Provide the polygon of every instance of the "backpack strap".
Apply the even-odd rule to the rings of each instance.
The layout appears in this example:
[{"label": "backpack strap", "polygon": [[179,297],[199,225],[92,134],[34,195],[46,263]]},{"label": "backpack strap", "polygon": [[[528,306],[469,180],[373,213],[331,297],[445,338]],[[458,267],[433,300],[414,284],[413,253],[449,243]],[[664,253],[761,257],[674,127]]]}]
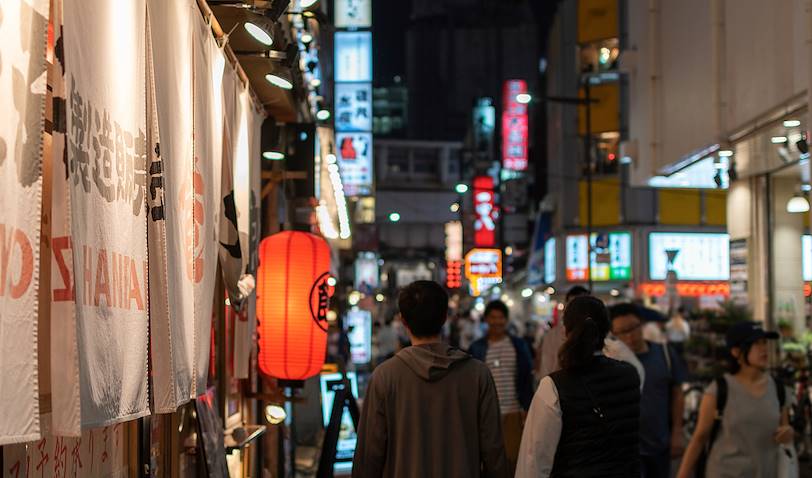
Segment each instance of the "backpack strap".
[{"label": "backpack strap", "polygon": [[720,431],[724,409],[726,404],[728,392],[727,382],[724,376],[716,377],[715,381],[717,390],[716,399],[716,414],[711,432],[711,436],[706,448],[709,452],[713,445]]}]

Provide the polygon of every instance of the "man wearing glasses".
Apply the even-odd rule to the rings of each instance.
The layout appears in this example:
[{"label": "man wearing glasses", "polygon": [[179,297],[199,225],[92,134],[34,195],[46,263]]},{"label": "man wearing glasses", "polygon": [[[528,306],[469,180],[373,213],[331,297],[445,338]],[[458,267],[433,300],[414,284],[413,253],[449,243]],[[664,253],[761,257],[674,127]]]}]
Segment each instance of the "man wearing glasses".
[{"label": "man wearing glasses", "polygon": [[680,385],[687,380],[687,373],[681,360],[669,345],[645,341],[643,336],[641,315],[639,309],[634,304],[619,304],[609,308],[612,321],[612,334],[628,346],[636,355],[645,370],[645,382],[643,386],[640,406],[641,416],[640,448],[642,467],[641,478],[669,478],[671,459],[680,457],[684,449],[683,420],[684,401]]}]

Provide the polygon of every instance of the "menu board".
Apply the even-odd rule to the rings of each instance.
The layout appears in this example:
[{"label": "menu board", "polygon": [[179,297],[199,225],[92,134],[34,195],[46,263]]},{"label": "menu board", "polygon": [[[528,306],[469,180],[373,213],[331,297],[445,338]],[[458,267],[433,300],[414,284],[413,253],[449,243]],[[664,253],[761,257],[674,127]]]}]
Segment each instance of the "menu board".
[{"label": "menu board", "polygon": [[665,233],[655,232],[649,234],[649,276],[651,280],[664,280],[669,269],[668,258],[668,251],[675,255],[673,262],[671,266],[676,273],[678,280],[730,280],[730,260],[729,235],[725,233]]},{"label": "menu board", "polygon": [[[352,469],[352,462],[357,442],[357,433],[349,409],[345,406],[342,411],[341,425],[337,444],[334,471],[341,473],[349,473]],[[324,426],[328,427],[330,420],[337,390],[343,390],[346,382],[342,378],[341,373],[329,373],[320,375],[320,383]],[[354,397],[358,396],[357,378],[355,372],[346,372],[346,378],[351,387],[351,392]]]},{"label": "menu board", "polygon": [[[619,281],[632,279],[632,241],[630,232],[592,233],[591,238],[592,251],[589,265],[593,281]],[[587,281],[587,257],[588,253],[587,238],[586,234],[567,236],[566,241],[566,276],[568,281]]]}]

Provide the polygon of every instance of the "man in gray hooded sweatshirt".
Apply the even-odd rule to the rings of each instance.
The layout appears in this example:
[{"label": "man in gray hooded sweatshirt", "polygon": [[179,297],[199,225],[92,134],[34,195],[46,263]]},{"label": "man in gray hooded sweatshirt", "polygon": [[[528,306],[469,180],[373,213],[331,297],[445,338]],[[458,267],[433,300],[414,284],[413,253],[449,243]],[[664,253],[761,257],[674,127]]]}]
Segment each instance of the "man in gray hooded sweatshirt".
[{"label": "man in gray hooded sweatshirt", "polygon": [[447,317],[448,295],[440,285],[431,281],[417,281],[402,290],[399,297],[399,306],[402,319],[410,335],[412,346],[404,349],[376,369],[370,380],[361,415],[352,476],[358,478],[508,478],[508,464],[503,445],[500,411],[494,382],[486,365],[441,341],[441,331]]}]

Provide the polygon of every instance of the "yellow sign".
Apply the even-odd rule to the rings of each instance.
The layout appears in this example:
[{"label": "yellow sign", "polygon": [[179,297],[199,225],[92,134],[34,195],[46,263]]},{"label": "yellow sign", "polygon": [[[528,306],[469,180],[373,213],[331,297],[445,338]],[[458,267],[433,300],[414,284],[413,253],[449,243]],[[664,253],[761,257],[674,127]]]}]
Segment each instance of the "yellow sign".
[{"label": "yellow sign", "polygon": [[480,295],[482,287],[489,284],[500,283],[502,280],[502,251],[499,249],[483,249],[473,249],[466,254],[465,259],[465,275],[471,286],[471,294],[476,297]]},{"label": "yellow sign", "polygon": [[584,44],[619,37],[619,31],[618,0],[578,0],[578,44]]},{"label": "yellow sign", "polygon": [[[595,85],[590,85],[590,97],[593,101],[591,104],[591,132],[593,135],[598,133],[619,131],[621,124],[620,118],[621,114],[620,103],[620,82],[612,82]],[[586,135],[586,113],[585,106],[578,106],[579,134],[582,136]],[[579,92],[579,97],[584,99],[585,93],[582,87]]]}]

